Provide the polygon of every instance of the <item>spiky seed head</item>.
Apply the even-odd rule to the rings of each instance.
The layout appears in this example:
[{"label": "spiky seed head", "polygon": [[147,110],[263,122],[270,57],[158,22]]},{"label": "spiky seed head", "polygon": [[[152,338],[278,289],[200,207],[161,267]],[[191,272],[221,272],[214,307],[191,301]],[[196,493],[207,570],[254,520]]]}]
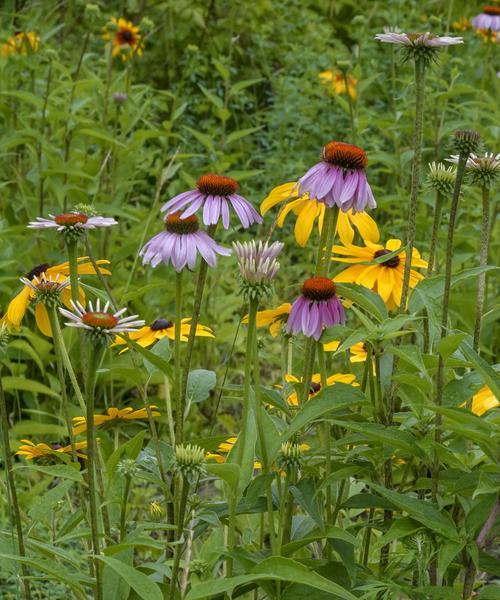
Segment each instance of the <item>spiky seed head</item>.
[{"label": "spiky seed head", "polygon": [[204,458],[205,454],[203,448],[194,444],[180,444],[175,447],[176,468],[181,472],[183,476],[189,479],[204,472]]},{"label": "spiky seed head", "polygon": [[473,130],[458,130],[454,132],[452,139],[452,145],[455,150],[459,152],[460,155],[468,157],[471,153],[477,152],[481,142],[481,137],[479,133]]},{"label": "spiky seed head", "polygon": [[448,167],[442,163],[433,162],[429,164],[429,170],[427,182],[429,187],[435,190],[445,197],[452,194],[454,187],[456,175],[456,169],[453,165]]}]

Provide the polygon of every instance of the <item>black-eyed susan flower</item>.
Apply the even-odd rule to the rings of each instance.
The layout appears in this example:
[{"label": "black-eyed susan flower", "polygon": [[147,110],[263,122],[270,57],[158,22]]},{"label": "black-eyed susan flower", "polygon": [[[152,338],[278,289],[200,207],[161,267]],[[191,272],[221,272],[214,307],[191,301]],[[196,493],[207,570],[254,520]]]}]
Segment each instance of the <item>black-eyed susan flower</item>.
[{"label": "black-eyed susan flower", "polygon": [[[364,240],[365,245],[361,247],[341,238],[343,245],[333,245],[333,260],[346,263],[360,263],[349,267],[334,277],[334,281],[356,283],[377,292],[382,298],[389,309],[393,309],[401,304],[402,289],[405,265],[407,258],[404,251],[397,255],[390,258],[384,262],[379,262],[371,264],[366,264],[398,250],[403,246],[401,240],[395,239],[389,239],[385,245],[374,243],[368,240]],[[412,252],[411,267],[426,268],[428,263],[422,259],[418,250],[414,248]],[[412,289],[423,279],[423,275],[413,269],[410,272],[410,289]]]},{"label": "black-eyed susan flower", "polygon": [[[325,212],[325,204],[316,200],[310,200],[309,195],[305,194],[299,197],[297,183],[290,182],[275,187],[263,201],[260,208],[263,217],[275,204],[283,203],[278,214],[277,225],[282,227],[287,216],[291,212],[297,217],[294,230],[295,239],[301,247],[305,247],[310,237],[315,221],[317,224],[319,233],[321,233]],[[336,231],[342,234],[344,238],[350,236],[352,240],[355,234],[353,226],[357,229],[362,237],[376,242],[379,238],[379,233],[374,220],[365,212],[354,213],[352,209],[345,212],[339,212],[337,222]]]},{"label": "black-eyed susan flower", "polygon": [[482,13],[472,18],[471,22],[474,28],[478,30],[489,30],[493,32],[497,32],[500,31],[500,7],[498,6],[487,5],[483,7]]},{"label": "black-eyed susan flower", "polygon": [[174,197],[162,206],[161,211],[168,215],[181,211],[180,218],[184,219],[203,208],[203,224],[208,225],[216,225],[221,219],[225,229],[229,228],[230,222],[230,206],[234,211],[245,229],[255,222],[262,223],[262,219],[250,202],[242,196],[236,193],[239,188],[238,182],[230,177],[210,173],[200,176],[197,181],[196,189],[184,192]]},{"label": "black-eyed susan flower", "polygon": [[[359,342],[349,347],[350,362],[353,363],[366,361],[368,354],[367,345],[363,342]],[[334,352],[338,349],[340,345],[340,341],[334,341],[326,343],[323,346],[324,351],[330,352]]]},{"label": "black-eyed susan flower", "polygon": [[[147,419],[148,415],[146,408],[135,409],[131,407],[126,407],[122,409],[119,409],[115,407],[109,407],[106,414],[94,414],[93,418],[94,426],[98,426],[120,421],[129,421]],[[87,421],[85,416],[73,417],[73,434],[76,435],[86,431],[87,427]],[[152,417],[161,416],[154,404],[150,406]]]},{"label": "black-eyed susan flower", "polygon": [[140,29],[131,22],[123,18],[111,18],[112,26],[105,28],[103,36],[104,40],[108,41],[112,40],[112,56],[115,57],[121,55],[123,62],[136,55],[143,56],[143,45],[141,40]]},{"label": "black-eyed susan flower", "polygon": [[6,58],[13,55],[20,55],[25,56],[38,51],[40,46],[40,38],[38,34],[32,31],[28,32],[19,31],[8,38],[1,48],[1,55]]},{"label": "black-eyed susan flower", "polygon": [[344,309],[340,300],[336,295],[336,288],[332,280],[324,277],[316,276],[306,280],[303,284],[300,295],[292,305],[286,328],[287,332],[296,335],[301,332],[307,337],[311,337],[318,341],[321,336],[323,329],[344,323],[345,319]]},{"label": "black-eyed susan flower", "polygon": [[[51,266],[47,263],[40,264],[27,273],[23,279],[30,281],[31,285],[24,284],[23,288],[13,299],[9,304],[5,314],[0,321],[0,324],[5,324],[9,330],[13,329],[18,330],[29,306],[31,305],[37,296],[37,292],[34,288],[45,278],[46,281],[53,281],[64,282],[69,275],[69,262]],[[48,314],[44,304],[40,302],[35,304],[35,316],[37,325],[44,335],[52,336]],[[95,268],[87,257],[79,257],[78,262],[78,275],[96,274]],[[61,291],[60,296],[62,303],[71,309],[71,286],[67,285]],[[109,265],[108,260],[99,260],[95,263],[100,266],[100,272],[104,275],[110,275],[110,271],[100,265]],[[79,296],[81,304],[85,304],[85,296],[83,289],[79,287]]]},{"label": "black-eyed susan flower", "polygon": [[[357,82],[356,78],[350,74],[345,77],[341,71],[326,70],[318,74],[321,82],[322,83],[329,86],[335,94],[340,95],[348,93],[352,100],[356,100],[357,92],[356,90]],[[346,78],[347,80],[347,87],[346,84]]]},{"label": "black-eyed susan flower", "polygon": [[367,208],[376,208],[376,203],[365,173],[365,169],[368,163],[367,155],[363,149],[354,145],[338,141],[332,141],[323,146],[322,160],[311,168],[298,181],[298,195],[308,194],[311,199],[324,203],[329,207],[336,206],[344,212],[352,209],[355,212],[363,212]]},{"label": "black-eyed susan flower", "polygon": [[[164,318],[159,318],[149,325],[145,326],[138,330],[129,334],[129,338],[133,340],[143,347],[148,347],[167,336],[170,340],[175,340],[175,323]],[[181,321],[181,326],[180,341],[187,342],[191,326],[191,318],[183,318]],[[198,324],[196,328],[195,337],[206,337],[215,338],[214,333],[210,328],[204,325]],[[117,336],[112,346],[123,345],[127,343],[125,339]],[[129,348],[124,348],[120,353],[126,352]]]},{"label": "black-eyed susan flower", "polygon": [[[229,454],[232,450],[236,443],[238,438],[234,435],[218,445],[216,452],[205,452],[205,460],[213,460],[220,464],[225,463]],[[259,471],[262,467],[260,461],[254,461],[254,469]]]},{"label": "black-eyed susan flower", "polygon": [[143,264],[150,264],[153,268],[162,262],[166,265],[171,264],[178,273],[187,266],[190,270],[195,268],[198,253],[213,268],[217,262],[217,254],[228,257],[232,251],[217,244],[214,239],[209,236],[207,232],[200,230],[198,219],[194,213],[184,218],[178,211],[167,215],[165,222],[165,230],[156,235],[144,245],[139,254],[143,259]]},{"label": "black-eyed susan flower", "polygon": [[500,406],[500,402],[493,394],[490,388],[486,384],[473,396],[471,409],[473,413],[479,416],[483,415],[484,413],[493,408]]},{"label": "black-eyed susan flower", "polygon": [[[344,383],[355,387],[359,387],[359,384],[355,381],[356,379],[355,375],[351,374],[342,374],[341,373],[332,375],[327,378],[327,387],[333,386],[336,383]],[[317,395],[322,390],[321,379],[321,375],[318,373],[312,375],[308,398],[310,399]],[[288,404],[292,406],[299,406],[299,401],[296,392],[292,392],[287,398]],[[289,383],[301,383],[302,380],[290,374],[285,375],[285,380]]]},{"label": "black-eyed susan flower", "polygon": [[63,308],[59,308],[60,313],[69,320],[65,324],[66,326],[84,329],[94,342],[99,343],[105,343],[111,338],[121,333],[132,333],[136,331],[145,324],[144,320],[137,319],[137,315],[133,315],[126,317],[122,316],[127,309],[123,308],[117,311],[110,311],[110,304],[108,301],[102,308],[100,299],[97,299],[94,309],[93,303],[89,302],[87,310],[80,302],[76,302],[71,301],[73,311],[67,310]]},{"label": "black-eyed susan flower", "polygon": [[451,28],[455,31],[466,31],[468,30],[470,26],[470,22],[468,18],[464,16],[463,16],[458,19],[452,23]]},{"label": "black-eyed susan flower", "polygon": [[[36,444],[30,440],[26,439],[20,441],[25,443],[19,447],[15,454],[24,457],[28,460],[32,460],[38,458],[55,457],[59,454],[72,454],[72,445],[63,446],[56,444],[49,445],[45,443],[40,443]],[[75,444],[75,449],[77,457],[86,459],[86,455],[78,451],[86,448],[87,444],[86,440]]]},{"label": "black-eyed susan flower", "polygon": [[[262,311],[258,311],[256,315],[256,324],[257,328],[269,327],[272,337],[276,337],[280,332],[284,324],[286,323],[291,307],[291,303],[284,303],[273,309],[267,309]],[[244,315],[242,322],[244,323],[248,323],[248,315]]]}]

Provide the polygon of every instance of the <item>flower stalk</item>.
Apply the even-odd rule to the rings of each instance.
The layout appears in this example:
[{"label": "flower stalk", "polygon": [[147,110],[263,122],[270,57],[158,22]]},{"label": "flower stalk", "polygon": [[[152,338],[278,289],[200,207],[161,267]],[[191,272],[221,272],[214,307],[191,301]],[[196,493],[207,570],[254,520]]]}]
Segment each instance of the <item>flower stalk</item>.
[{"label": "flower stalk", "polygon": [[436,191],[436,199],[433,223],[429,253],[427,277],[431,277],[432,273],[433,273],[436,260],[436,254],[439,230],[441,222],[441,217],[443,202],[443,195],[438,191]]},{"label": "flower stalk", "polygon": [[185,404],[185,393],[183,394],[181,388],[181,355],[180,350],[182,303],[182,271],[176,272],[175,281],[175,314],[174,353],[174,377],[175,399],[175,417],[176,421],[175,432],[175,443],[178,444],[182,443],[183,435],[184,406]]},{"label": "flower stalk", "polygon": [[[479,267],[486,267],[488,260],[490,232],[490,190],[488,186],[483,186],[482,191],[482,216],[481,235],[480,256]],[[481,323],[484,309],[486,290],[486,272],[479,273],[476,303],[476,317],[475,321],[473,345],[475,351],[479,353],[481,332]]]}]

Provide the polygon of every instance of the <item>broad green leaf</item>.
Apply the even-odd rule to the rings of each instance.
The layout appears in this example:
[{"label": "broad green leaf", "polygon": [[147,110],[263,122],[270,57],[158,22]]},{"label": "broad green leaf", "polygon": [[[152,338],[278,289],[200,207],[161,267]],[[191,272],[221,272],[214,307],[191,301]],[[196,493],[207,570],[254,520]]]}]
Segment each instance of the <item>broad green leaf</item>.
[{"label": "broad green leaf", "polygon": [[216,373],[213,371],[202,369],[198,369],[189,372],[186,393],[188,401],[192,403],[199,403],[209,398],[211,391],[216,387]]},{"label": "broad green leaf", "polygon": [[448,334],[445,338],[441,339],[437,345],[437,349],[439,353],[442,357],[444,361],[456,351],[462,342],[468,335],[465,333],[457,333],[455,334]]},{"label": "broad green leaf", "polygon": [[226,143],[228,145],[231,143],[248,136],[262,129],[261,127],[254,127],[233,131],[227,136]]},{"label": "broad green leaf", "polygon": [[364,310],[378,321],[381,322],[385,321],[388,317],[388,312],[385,303],[379,295],[365,287],[360,285],[349,283],[337,283],[336,285],[337,291],[339,295],[353,301],[353,303]]},{"label": "broad green leaf", "polygon": [[163,600],[163,595],[158,585],[151,580],[147,575],[135,568],[117,559],[101,555],[97,558],[114,570],[135,592],[138,596],[144,600]]},{"label": "broad green leaf", "polygon": [[59,394],[43,384],[36,381],[19,377],[9,376],[2,377],[2,384],[5,391],[26,391],[38,394],[43,394],[55,397],[59,397]]},{"label": "broad green leaf", "polygon": [[356,547],[359,547],[360,543],[356,537],[339,527],[329,526],[323,531],[316,530],[305,537],[291,542],[282,546],[281,551],[283,556],[288,556],[292,554],[297,550],[309,544],[322,539],[340,539]]},{"label": "broad green leaf", "polygon": [[485,382],[491,390],[494,396],[498,399],[500,399],[500,376],[466,341],[463,341],[459,347],[465,356],[473,365],[483,378]]},{"label": "broad green leaf", "polygon": [[261,82],[264,79],[260,78],[254,78],[256,79],[244,80],[236,83],[230,88],[229,93],[230,96],[234,95],[251,86]]},{"label": "broad green leaf", "polygon": [[49,517],[52,513],[55,506],[67,493],[74,483],[74,481],[66,479],[57,485],[57,486],[49,490],[37,498],[29,511],[29,514],[32,519],[36,521],[41,521]]},{"label": "broad green leaf", "polygon": [[34,464],[19,465],[14,469],[19,470],[27,469],[39,472],[55,477],[69,480],[81,483],[83,484],[84,482],[82,475],[78,469],[79,467],[79,463],[71,463],[76,466],[62,465],[46,466]]},{"label": "broad green leaf", "polygon": [[235,464],[227,463],[220,464],[214,463],[210,463],[206,465],[206,469],[209,474],[217,477],[225,481],[228,485],[233,494],[236,492],[238,481],[239,481],[240,469],[239,465]]}]

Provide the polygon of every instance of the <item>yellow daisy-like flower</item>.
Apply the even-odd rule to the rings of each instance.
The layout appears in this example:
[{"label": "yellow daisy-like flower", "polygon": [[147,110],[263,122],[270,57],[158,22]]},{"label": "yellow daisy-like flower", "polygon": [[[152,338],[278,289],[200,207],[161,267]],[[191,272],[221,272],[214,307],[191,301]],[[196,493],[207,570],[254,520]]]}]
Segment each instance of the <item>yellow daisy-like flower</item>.
[{"label": "yellow daisy-like flower", "polygon": [[26,32],[18,31],[12,36],[1,46],[1,55],[6,58],[13,55],[21,55],[25,56],[38,51],[40,46],[40,38],[36,32]]},{"label": "yellow daisy-like flower", "polygon": [[451,28],[455,31],[465,31],[469,29],[470,25],[470,21],[464,15],[457,20],[452,23]]},{"label": "yellow daisy-like flower", "polygon": [[[322,83],[330,86],[332,91],[336,94],[341,95],[346,93],[346,82],[343,74],[339,71],[325,70],[319,74],[319,78]],[[357,94],[356,90],[357,80],[351,75],[347,75],[347,90],[352,100],[356,100]]]},{"label": "yellow daisy-like flower", "polygon": [[[315,220],[321,233],[325,212],[325,204],[309,198],[307,194],[298,197],[298,185],[294,182],[290,182],[275,187],[263,201],[259,209],[263,217],[271,208],[280,203],[284,203],[278,214],[277,223],[279,227],[283,226],[286,216],[291,212],[297,216],[294,231],[295,238],[300,247],[305,247],[311,235]],[[358,213],[354,214],[351,210],[346,213],[339,211],[336,230],[343,239],[354,240],[354,233],[353,225],[358,230],[362,238],[377,243],[380,237],[375,221],[366,213]]]},{"label": "yellow daisy-like flower", "polygon": [[[72,446],[68,445],[63,447],[56,445],[50,446],[44,443],[40,443],[36,444],[31,441],[26,439],[20,440],[25,444],[21,445],[15,454],[17,455],[24,456],[27,460],[31,460],[38,458],[52,456],[59,454],[72,454]],[[87,441],[83,441],[75,444],[76,455],[80,458],[86,458],[86,455],[78,451],[87,447]]]},{"label": "yellow daisy-like flower", "polygon": [[[272,337],[276,337],[280,332],[284,323],[286,323],[291,307],[291,303],[284,303],[273,309],[267,309],[262,311],[258,311],[256,315],[256,324],[257,328],[269,327]],[[244,315],[242,322],[247,325],[249,316]]]},{"label": "yellow daisy-like flower", "polygon": [[473,396],[471,409],[473,413],[479,416],[483,415],[484,413],[493,408],[500,406],[500,402],[493,394],[490,388],[486,384]]},{"label": "yellow daisy-like flower", "polygon": [[[357,362],[362,362],[366,361],[368,355],[367,350],[366,344],[363,342],[359,342],[350,347],[349,346],[350,358],[350,362],[354,363]],[[323,346],[324,351],[331,352],[335,352],[340,345],[340,341],[333,341],[325,344]]]},{"label": "yellow daisy-like flower", "polygon": [[[217,452],[205,452],[205,460],[213,460],[220,464],[222,464],[226,462],[228,454],[230,453],[234,446],[237,440],[237,436],[233,436],[220,443],[217,449]],[[259,471],[262,467],[261,462],[256,460],[254,463],[254,469]]]},{"label": "yellow daisy-like flower", "polygon": [[140,29],[131,22],[123,18],[110,18],[113,26],[104,28],[103,39],[107,41],[112,40],[112,56],[115,57],[121,55],[123,62],[135,55],[143,56],[143,45],[141,41]]},{"label": "yellow daisy-like flower", "polygon": [[[146,407],[136,410],[131,407],[127,407],[122,409],[118,409],[115,407],[109,407],[106,414],[95,414],[93,417],[95,427],[113,421],[126,421],[146,419],[148,418]],[[87,430],[87,424],[86,417],[82,416],[73,418],[73,434],[77,435]],[[159,408],[155,405],[150,406],[152,416],[160,416],[160,413],[156,409]]]},{"label": "yellow daisy-like flower", "polygon": [[[157,341],[166,336],[171,340],[175,340],[175,323],[166,319],[161,318],[154,321],[151,325],[143,327],[135,332],[129,333],[129,339],[136,341],[141,347],[149,347]],[[191,326],[191,318],[185,318],[181,320],[181,328],[180,341],[187,342]],[[200,337],[206,337],[215,338],[213,332],[209,327],[199,324],[197,324],[195,336]],[[117,336],[112,346],[127,344],[127,339]],[[127,351],[128,347],[121,350],[120,354]]]},{"label": "yellow daisy-like flower", "polygon": [[[359,384],[355,381],[356,377],[352,374],[340,374],[335,374],[327,378],[327,387],[333,386],[337,383],[343,383],[351,385],[355,387],[359,387]],[[318,373],[312,375],[309,393],[309,399],[310,399],[317,395],[322,390],[321,381],[321,375]],[[296,392],[292,392],[287,399],[288,404],[292,406],[299,406],[299,401]],[[285,375],[285,380],[290,383],[301,383],[302,380],[292,375],[289,374]]]},{"label": "yellow daisy-like flower", "polygon": [[[11,301],[4,316],[0,320],[0,325],[5,324],[9,330],[13,329],[18,330],[29,306],[37,293],[25,284],[22,289]],[[33,268],[25,277],[35,283],[35,277],[41,278],[44,273],[47,278],[54,278],[59,277],[61,284],[69,275],[69,262],[51,266],[45,262]],[[35,305],[35,317],[37,325],[41,332],[48,337],[53,337],[47,310],[42,302]],[[87,257],[79,257],[77,270],[79,275],[96,274],[94,267]],[[67,286],[61,293],[61,300],[69,309],[73,308],[70,303],[71,297],[71,287]],[[83,290],[80,286],[78,290],[80,303],[85,306],[85,295]],[[100,266],[110,264],[108,260],[99,260],[95,263]],[[99,268],[102,275],[111,275],[110,271],[105,268]]]},{"label": "yellow daisy-like flower", "polygon": [[[378,293],[390,310],[400,306],[406,258],[406,251],[391,258],[384,263],[364,264],[355,264],[334,277],[334,282],[349,282],[364,286]],[[395,239],[388,240],[385,246],[364,238],[365,245],[361,247],[352,244],[352,239],[344,237],[340,233],[340,238],[343,246],[337,245],[333,246],[333,260],[346,263],[368,263],[375,259],[391,253],[401,248],[402,244],[401,240]],[[411,266],[419,268],[427,268],[427,262],[422,259],[418,250],[414,248],[412,253]],[[410,273],[410,289],[413,289],[425,276],[412,269]]]}]

